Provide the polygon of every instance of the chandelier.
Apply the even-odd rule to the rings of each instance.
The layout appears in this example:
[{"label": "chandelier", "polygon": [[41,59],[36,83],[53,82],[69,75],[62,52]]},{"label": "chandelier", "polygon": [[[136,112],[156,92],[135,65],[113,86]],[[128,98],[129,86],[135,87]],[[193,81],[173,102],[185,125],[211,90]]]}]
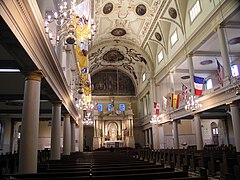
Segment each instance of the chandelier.
[{"label": "chandelier", "polygon": [[161,121],[160,116],[156,115],[153,115],[150,121],[150,123],[155,124],[156,125],[161,123]]},{"label": "chandelier", "polygon": [[199,103],[197,99],[197,96],[191,95],[187,101],[186,100],[185,110],[188,111],[194,111],[202,107],[202,104]]},{"label": "chandelier", "polygon": [[96,30],[95,29],[94,20],[89,17],[89,8],[90,10],[89,0],[85,0],[81,2],[81,3],[77,5],[76,0],[72,0],[70,1],[66,1],[62,3],[64,4],[59,5],[58,10],[54,11],[54,10],[50,13],[48,13],[45,23],[45,30],[46,34],[48,34],[50,40],[56,40],[56,44],[57,43],[63,40],[65,44],[69,44],[73,45],[74,44],[78,44],[81,48],[82,49],[87,49],[88,46],[91,42],[92,37],[93,37]]},{"label": "chandelier", "polygon": [[84,110],[83,113],[83,117],[84,115],[83,122],[82,120],[83,125],[93,125],[92,114],[90,111]]}]

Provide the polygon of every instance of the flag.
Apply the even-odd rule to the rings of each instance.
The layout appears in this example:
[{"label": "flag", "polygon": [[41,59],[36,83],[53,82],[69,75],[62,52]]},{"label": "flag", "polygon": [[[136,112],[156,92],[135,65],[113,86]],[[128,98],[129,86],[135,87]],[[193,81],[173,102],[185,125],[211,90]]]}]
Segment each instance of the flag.
[{"label": "flag", "polygon": [[182,91],[183,99],[186,100],[187,98],[188,89],[186,85],[182,83]]},{"label": "flag", "polygon": [[166,111],[167,107],[167,99],[164,95],[163,97],[162,104],[162,110]]},{"label": "flag", "polygon": [[157,104],[157,102],[154,102],[154,108],[156,108]]},{"label": "flag", "polygon": [[224,76],[224,71],[223,67],[216,58],[217,64],[217,71],[219,83],[223,86]]},{"label": "flag", "polygon": [[194,76],[194,83],[195,95],[200,96],[202,95],[203,84],[204,82],[204,78],[200,77]]},{"label": "flag", "polygon": [[180,97],[179,94],[174,94],[173,92],[172,97],[172,108],[173,108],[177,109],[179,105],[179,101]]}]

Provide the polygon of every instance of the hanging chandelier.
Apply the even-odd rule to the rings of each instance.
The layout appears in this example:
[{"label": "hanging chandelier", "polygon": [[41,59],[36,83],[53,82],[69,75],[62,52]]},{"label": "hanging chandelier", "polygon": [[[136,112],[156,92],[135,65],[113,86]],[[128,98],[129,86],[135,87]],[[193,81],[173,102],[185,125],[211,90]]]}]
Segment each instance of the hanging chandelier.
[{"label": "hanging chandelier", "polygon": [[161,123],[161,121],[160,116],[157,115],[153,115],[150,121],[151,124],[155,124],[156,125]]},{"label": "hanging chandelier", "polygon": [[96,30],[95,29],[94,20],[89,17],[89,8],[90,10],[89,0],[85,0],[81,2],[81,3],[77,5],[76,0],[72,0],[70,1],[66,1],[62,3],[64,4],[59,5],[58,10],[54,11],[54,10],[50,13],[48,13],[46,18],[45,25],[45,30],[46,34],[48,34],[50,40],[55,40],[57,44],[58,43],[63,39],[65,44],[77,44],[82,47],[80,48],[83,49],[87,49],[88,45],[90,44]]},{"label": "hanging chandelier", "polygon": [[199,103],[197,99],[197,96],[191,95],[190,97],[189,95],[189,99],[186,101],[185,110],[188,111],[195,111],[203,106],[202,105],[202,104]]},{"label": "hanging chandelier", "polygon": [[83,122],[82,120],[83,125],[93,125],[93,121],[92,112],[87,110],[83,110]]}]

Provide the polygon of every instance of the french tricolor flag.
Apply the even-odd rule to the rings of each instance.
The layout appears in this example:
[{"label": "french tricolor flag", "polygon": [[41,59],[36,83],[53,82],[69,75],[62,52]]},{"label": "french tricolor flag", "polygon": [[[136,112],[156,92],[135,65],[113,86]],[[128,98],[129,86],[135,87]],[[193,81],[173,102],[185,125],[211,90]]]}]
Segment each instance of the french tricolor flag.
[{"label": "french tricolor flag", "polygon": [[204,82],[204,78],[200,77],[194,76],[194,83],[195,95],[200,96],[202,95],[202,91]]}]

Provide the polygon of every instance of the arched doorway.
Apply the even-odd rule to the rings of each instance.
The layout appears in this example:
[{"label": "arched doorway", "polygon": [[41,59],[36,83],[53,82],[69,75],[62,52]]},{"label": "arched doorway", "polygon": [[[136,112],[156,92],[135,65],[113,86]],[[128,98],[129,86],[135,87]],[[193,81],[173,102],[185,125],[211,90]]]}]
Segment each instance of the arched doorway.
[{"label": "arched doorway", "polygon": [[212,122],[211,125],[212,138],[213,144],[218,145],[219,143],[218,139],[219,131],[216,123],[214,122]]}]

